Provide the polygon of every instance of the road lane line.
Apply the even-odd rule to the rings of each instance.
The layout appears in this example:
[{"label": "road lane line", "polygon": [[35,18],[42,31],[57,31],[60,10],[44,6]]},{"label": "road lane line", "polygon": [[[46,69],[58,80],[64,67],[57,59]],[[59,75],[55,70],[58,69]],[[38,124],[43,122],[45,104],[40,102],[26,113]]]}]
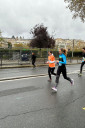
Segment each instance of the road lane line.
[{"label": "road lane line", "polygon": [[0,81],[0,83],[3,82],[10,82],[8,81],[12,82],[10,81],[16,81],[28,79],[35,79],[41,77],[47,77],[49,75],[44,75],[46,76],[39,76],[33,77],[29,77],[17,79],[18,78],[14,79],[6,80]]},{"label": "road lane line", "polygon": [[[47,77],[49,75],[47,74],[37,74],[39,75],[36,75],[24,76],[19,77],[21,76],[17,77],[13,78],[15,77],[7,78],[0,79],[0,84],[1,82],[14,81],[28,79],[35,79],[41,77]],[[77,70],[73,72],[69,72],[66,74],[70,75],[73,74],[77,74],[80,70]],[[85,71],[85,70],[83,71],[84,73]]]}]

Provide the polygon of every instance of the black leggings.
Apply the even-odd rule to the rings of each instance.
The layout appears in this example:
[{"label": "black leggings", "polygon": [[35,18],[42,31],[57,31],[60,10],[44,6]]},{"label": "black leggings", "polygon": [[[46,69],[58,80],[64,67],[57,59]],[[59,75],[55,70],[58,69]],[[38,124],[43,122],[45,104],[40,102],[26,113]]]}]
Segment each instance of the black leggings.
[{"label": "black leggings", "polygon": [[82,72],[82,70],[85,63],[85,61],[81,63],[80,72],[81,74]]},{"label": "black leggings", "polygon": [[34,68],[35,66],[35,60],[32,60],[32,64]]},{"label": "black leggings", "polygon": [[59,66],[57,70],[56,81],[56,87],[58,85],[59,81],[60,74],[62,73],[62,74],[64,78],[65,79],[71,82],[72,82],[71,78],[67,77],[66,67],[64,66]]},{"label": "black leggings", "polygon": [[56,73],[54,73],[55,67],[54,68],[50,68],[49,66],[48,70],[48,74],[50,79],[51,79],[51,74],[55,75],[56,77]]}]

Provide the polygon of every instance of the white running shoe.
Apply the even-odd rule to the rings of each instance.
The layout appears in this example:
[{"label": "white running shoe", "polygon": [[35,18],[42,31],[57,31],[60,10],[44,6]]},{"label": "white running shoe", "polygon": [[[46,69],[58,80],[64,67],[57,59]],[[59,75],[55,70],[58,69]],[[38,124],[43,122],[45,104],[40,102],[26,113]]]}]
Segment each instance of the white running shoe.
[{"label": "white running shoe", "polygon": [[74,81],[75,80],[71,79],[71,85],[74,85]]},{"label": "white running shoe", "polygon": [[56,92],[57,92],[57,88],[56,87],[52,87],[52,90]]}]

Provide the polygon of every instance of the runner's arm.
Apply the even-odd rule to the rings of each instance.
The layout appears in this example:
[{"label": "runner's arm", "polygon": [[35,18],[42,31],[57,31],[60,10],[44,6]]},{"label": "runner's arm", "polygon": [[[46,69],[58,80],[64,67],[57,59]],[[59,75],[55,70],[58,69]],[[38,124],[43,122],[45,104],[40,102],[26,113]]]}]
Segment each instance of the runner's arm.
[{"label": "runner's arm", "polygon": [[59,61],[59,63],[64,64],[66,64],[66,56],[63,56],[63,62],[61,61]]}]

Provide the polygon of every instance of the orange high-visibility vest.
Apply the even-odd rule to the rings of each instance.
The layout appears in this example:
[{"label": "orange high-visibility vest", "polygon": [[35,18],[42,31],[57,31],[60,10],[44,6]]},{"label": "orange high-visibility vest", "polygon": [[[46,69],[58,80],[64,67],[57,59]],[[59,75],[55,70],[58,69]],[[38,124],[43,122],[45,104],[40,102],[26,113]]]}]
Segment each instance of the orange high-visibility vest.
[{"label": "orange high-visibility vest", "polygon": [[[48,56],[48,61],[55,61],[55,57],[52,55],[50,56]],[[55,63],[49,63],[49,67],[53,68],[54,66],[55,68]]]}]

